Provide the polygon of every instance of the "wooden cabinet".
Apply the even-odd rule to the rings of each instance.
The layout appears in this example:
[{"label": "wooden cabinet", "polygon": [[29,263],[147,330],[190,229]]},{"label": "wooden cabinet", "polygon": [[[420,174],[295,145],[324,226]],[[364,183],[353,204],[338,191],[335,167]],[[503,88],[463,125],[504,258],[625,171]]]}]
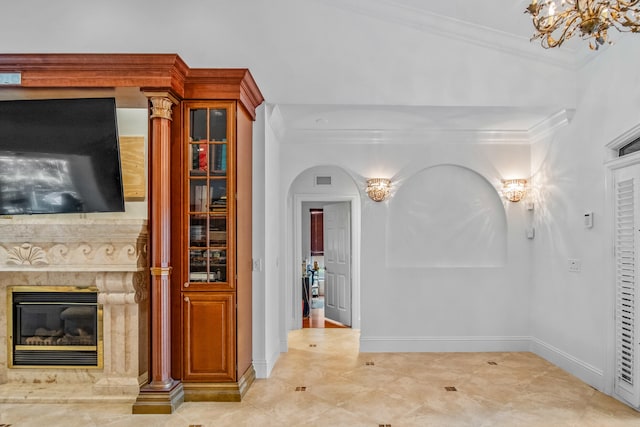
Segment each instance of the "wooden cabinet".
[{"label": "wooden cabinet", "polygon": [[179,292],[173,292],[180,305],[173,303],[174,310],[179,308],[174,329],[174,375],[182,379],[186,401],[238,401],[256,376],[252,363],[251,328],[251,220],[252,118],[237,100],[183,100],[181,114],[181,139],[172,152],[181,160],[178,177],[174,177],[173,189],[181,194],[180,203],[173,205],[174,231],[178,230],[181,235],[172,251],[176,259],[174,277],[179,276]]},{"label": "wooden cabinet", "polygon": [[183,351],[184,357],[184,370],[183,381],[211,381],[216,382],[223,381],[227,382],[235,380],[235,360],[234,356],[235,336],[235,294],[231,292],[183,292],[183,317],[184,339]]},{"label": "wooden cabinet", "polygon": [[[116,96],[119,108],[148,108],[149,133],[147,142],[149,239],[147,259],[139,259],[139,267],[148,261],[148,274],[137,271],[135,302],[149,307],[149,315],[140,319],[140,339],[132,349],[138,360],[131,360],[148,370],[148,376],[141,370],[139,378],[143,383],[132,411],[139,414],[171,414],[184,400],[239,400],[255,377],[251,356],[251,210],[252,126],[258,106],[265,100],[248,69],[241,68],[225,69],[191,68],[176,54],[13,54],[0,54],[0,72],[22,76],[15,84],[4,85],[8,99],[47,98],[56,93],[68,96]],[[204,127],[191,127],[190,123],[201,122],[202,115],[216,116]]]}]

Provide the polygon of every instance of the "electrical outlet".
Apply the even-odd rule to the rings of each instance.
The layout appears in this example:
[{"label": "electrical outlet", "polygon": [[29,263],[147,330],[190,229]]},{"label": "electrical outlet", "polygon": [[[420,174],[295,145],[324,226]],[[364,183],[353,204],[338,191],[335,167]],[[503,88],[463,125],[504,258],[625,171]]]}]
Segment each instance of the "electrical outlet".
[{"label": "electrical outlet", "polygon": [[568,262],[568,270],[571,272],[580,272],[581,270],[581,261],[578,259],[569,259]]},{"label": "electrical outlet", "polygon": [[529,227],[531,228],[527,228],[526,233],[526,235],[528,239],[534,239],[535,235],[535,228],[533,227]]}]

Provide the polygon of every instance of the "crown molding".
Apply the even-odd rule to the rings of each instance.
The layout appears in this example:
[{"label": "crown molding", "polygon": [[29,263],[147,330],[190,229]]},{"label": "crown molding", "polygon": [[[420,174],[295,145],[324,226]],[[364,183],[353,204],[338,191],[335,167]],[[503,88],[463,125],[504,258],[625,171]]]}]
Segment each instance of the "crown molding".
[{"label": "crown molding", "polygon": [[479,130],[457,129],[423,129],[395,130],[371,129],[327,130],[305,129],[286,129],[282,135],[281,141],[286,144],[414,144],[451,143],[496,144],[502,144],[517,145],[530,143],[528,130]]},{"label": "crown molding", "polygon": [[571,121],[575,113],[575,109],[563,109],[549,117],[540,123],[534,126],[528,131],[530,143],[535,143],[541,141],[555,133],[559,129],[569,124]]},{"label": "crown molding", "polygon": [[423,8],[417,8],[400,2],[396,0],[369,0],[365,2],[358,0],[316,0],[344,10],[409,27],[428,33],[499,51],[522,58],[544,63],[572,71],[585,64],[594,55],[581,54],[565,45],[562,50],[554,50],[546,49],[524,37],[446,16],[433,13]]},{"label": "crown molding", "polygon": [[568,125],[574,116],[575,110],[571,109],[561,109],[530,128],[512,129],[471,129],[437,128],[385,129],[334,129],[292,128],[288,127],[282,113],[277,105],[270,105],[268,112],[268,121],[277,139],[285,144],[428,144],[445,143],[518,145],[531,144],[541,141],[551,136],[560,129]]}]

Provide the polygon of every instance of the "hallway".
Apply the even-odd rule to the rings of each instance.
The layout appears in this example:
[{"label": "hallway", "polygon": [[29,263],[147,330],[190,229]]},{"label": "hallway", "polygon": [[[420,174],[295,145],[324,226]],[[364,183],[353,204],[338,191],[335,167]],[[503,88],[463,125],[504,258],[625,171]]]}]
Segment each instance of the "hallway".
[{"label": "hallway", "polygon": [[[269,380],[256,380],[242,403],[218,403],[186,402],[173,415],[130,415],[131,404],[99,402],[78,404],[55,404],[57,397],[49,392],[46,400],[53,403],[16,403],[15,388],[0,385],[0,402],[15,401],[0,404],[0,424],[21,427],[63,426],[68,427],[115,426],[211,426],[393,426],[506,426],[578,426],[583,427],[640,426],[640,414],[594,389],[531,353],[358,353],[358,329],[303,329],[289,333],[289,353],[282,353]],[[73,392],[73,387],[60,387],[60,394]]]},{"label": "hallway", "polygon": [[326,318],[324,312],[324,296],[313,297],[309,317],[303,317],[303,328],[347,328],[349,327],[342,324]]}]

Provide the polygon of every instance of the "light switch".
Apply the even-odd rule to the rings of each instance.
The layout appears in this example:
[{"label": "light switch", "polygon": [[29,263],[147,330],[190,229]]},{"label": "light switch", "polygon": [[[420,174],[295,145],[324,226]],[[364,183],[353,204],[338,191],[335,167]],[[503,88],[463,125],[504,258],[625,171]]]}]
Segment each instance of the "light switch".
[{"label": "light switch", "polygon": [[587,228],[592,228],[593,226],[593,212],[586,212],[584,215],[584,227]]}]

